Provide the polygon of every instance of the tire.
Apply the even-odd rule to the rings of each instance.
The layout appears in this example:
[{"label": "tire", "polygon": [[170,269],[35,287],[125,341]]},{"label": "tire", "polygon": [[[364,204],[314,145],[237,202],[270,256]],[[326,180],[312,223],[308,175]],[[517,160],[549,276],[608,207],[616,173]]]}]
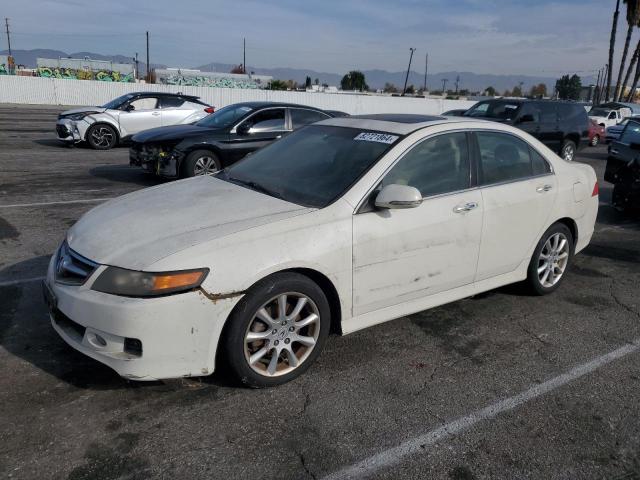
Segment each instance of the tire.
[{"label": "tire", "polygon": [[181,173],[180,177],[184,178],[205,175],[210,175],[222,169],[220,161],[216,155],[216,154],[209,150],[195,150],[187,155],[181,166]]},{"label": "tire", "polygon": [[[223,360],[233,377],[243,385],[254,388],[270,387],[286,383],[303,374],[313,363],[321,352],[329,333],[331,321],[329,303],[324,293],[319,286],[307,277],[297,273],[277,273],[255,284],[240,301],[228,319],[221,343]],[[280,315],[280,303],[283,296],[285,300],[285,318]],[[291,316],[299,305],[302,298],[306,299],[300,311],[295,317]],[[296,328],[297,323],[310,322]],[[298,339],[304,339],[301,343]]]},{"label": "tire", "polygon": [[573,161],[577,150],[576,143],[571,140],[564,140],[560,153],[560,156],[567,161]]},{"label": "tire", "polygon": [[598,145],[600,143],[600,139],[599,135],[596,134],[591,140],[590,142],[590,146],[594,147]]},{"label": "tire", "polygon": [[107,150],[115,147],[118,142],[118,138],[117,133],[114,128],[106,124],[96,124],[89,128],[86,135],[87,142],[93,149],[100,150]]},{"label": "tire", "polygon": [[[527,283],[532,293],[539,295],[546,295],[556,290],[562,282],[572,261],[574,253],[574,239],[568,227],[561,223],[554,223],[542,236],[535,249],[528,268]],[[556,238],[560,240],[556,245]],[[544,256],[551,257],[545,260]]]}]

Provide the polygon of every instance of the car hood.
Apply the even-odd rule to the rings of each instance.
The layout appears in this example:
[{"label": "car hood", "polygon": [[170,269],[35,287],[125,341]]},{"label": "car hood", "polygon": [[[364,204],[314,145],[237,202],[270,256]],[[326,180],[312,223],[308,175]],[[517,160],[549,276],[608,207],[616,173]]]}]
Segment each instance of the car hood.
[{"label": "car hood", "polygon": [[101,113],[107,110],[103,107],[97,106],[88,106],[86,107],[81,107],[64,111],[59,114],[59,116],[65,116],[79,113],[90,112],[96,112]]},{"label": "car hood", "polygon": [[314,210],[294,204],[212,177],[204,176],[171,183],[138,191],[107,202],[89,211],[68,231],[67,240],[71,249],[94,262],[131,269],[143,270],[165,257],[193,246],[255,227],[309,212]]},{"label": "car hood", "polygon": [[597,122],[603,122],[608,121],[608,119],[607,117],[597,116],[589,116],[589,118]]},{"label": "car hood", "polygon": [[141,143],[152,142],[157,142],[173,140],[180,140],[191,137],[195,137],[203,135],[220,133],[221,130],[198,126],[196,125],[174,125],[155,128],[143,131],[133,136],[132,141]]}]

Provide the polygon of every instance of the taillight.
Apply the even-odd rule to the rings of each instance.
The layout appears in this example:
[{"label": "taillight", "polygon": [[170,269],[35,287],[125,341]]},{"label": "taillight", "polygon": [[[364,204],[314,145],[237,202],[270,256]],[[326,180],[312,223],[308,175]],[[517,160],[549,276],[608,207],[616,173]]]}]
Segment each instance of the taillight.
[{"label": "taillight", "polygon": [[592,197],[598,196],[599,194],[599,185],[597,181],[596,180],[592,193]]},{"label": "taillight", "polygon": [[214,113],[215,109],[214,107],[208,107],[204,109],[205,112],[210,114],[213,113]]}]

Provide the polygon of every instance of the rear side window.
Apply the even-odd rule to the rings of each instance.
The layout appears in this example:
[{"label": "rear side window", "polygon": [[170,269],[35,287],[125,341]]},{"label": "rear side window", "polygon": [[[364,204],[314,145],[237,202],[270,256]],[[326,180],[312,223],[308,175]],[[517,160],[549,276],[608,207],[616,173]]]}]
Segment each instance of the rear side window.
[{"label": "rear side window", "polygon": [[576,120],[585,114],[586,112],[582,106],[563,103],[559,103],[558,106],[560,120]]},{"label": "rear side window", "polygon": [[162,97],[162,108],[176,108],[180,107],[184,104],[185,100],[183,98],[179,97]]},{"label": "rear side window", "polygon": [[527,143],[512,135],[492,132],[476,132],[480,153],[480,176],[481,184],[486,185],[517,180],[533,176],[533,170],[530,148]]},{"label": "rear side window", "polygon": [[537,105],[541,113],[541,123],[555,123],[558,119],[558,112],[556,104],[549,102],[541,102],[537,104]]},{"label": "rear side window", "polygon": [[329,118],[329,116],[317,111],[302,109],[290,109],[293,129]]},{"label": "rear side window", "polygon": [[622,143],[627,144],[635,143],[640,144],[640,123],[633,121],[629,121],[626,126],[621,136],[619,141]]},{"label": "rear side window", "polygon": [[546,174],[551,173],[551,168],[549,164],[538,152],[531,148],[530,149],[531,160],[533,173],[534,176]]},{"label": "rear side window", "polygon": [[424,141],[411,149],[389,172],[382,181],[382,186],[393,184],[407,185],[417,188],[424,197],[458,191],[469,188],[470,180],[469,151],[466,133],[452,133],[438,136]]}]

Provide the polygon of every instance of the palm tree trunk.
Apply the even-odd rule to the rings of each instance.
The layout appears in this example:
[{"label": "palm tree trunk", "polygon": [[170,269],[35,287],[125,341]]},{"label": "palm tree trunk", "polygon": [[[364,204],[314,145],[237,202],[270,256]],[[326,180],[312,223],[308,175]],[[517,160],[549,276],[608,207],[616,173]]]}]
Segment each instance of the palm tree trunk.
[{"label": "palm tree trunk", "polygon": [[614,101],[618,101],[620,96],[623,94],[620,91],[623,71],[626,63],[626,59],[634,26],[633,23],[630,23],[628,28],[622,57],[617,81],[616,86],[614,93]]},{"label": "palm tree trunk", "polygon": [[624,80],[621,86],[621,90],[618,96],[618,100],[621,100],[625,97],[624,92],[625,86],[627,86],[633,70],[637,62],[640,55],[640,40],[639,40],[626,72]]},{"label": "palm tree trunk", "polygon": [[609,99],[611,87],[611,81],[613,70],[613,61],[617,27],[619,14],[620,0],[617,0],[616,4],[616,8],[614,12],[610,39],[609,52],[609,57],[607,77],[607,83],[605,93],[604,95],[605,101],[608,101]]},{"label": "palm tree trunk", "polygon": [[628,96],[627,99],[628,102],[632,102],[634,101],[635,93],[638,83],[640,79],[640,62],[637,62],[636,67],[633,83]]}]

